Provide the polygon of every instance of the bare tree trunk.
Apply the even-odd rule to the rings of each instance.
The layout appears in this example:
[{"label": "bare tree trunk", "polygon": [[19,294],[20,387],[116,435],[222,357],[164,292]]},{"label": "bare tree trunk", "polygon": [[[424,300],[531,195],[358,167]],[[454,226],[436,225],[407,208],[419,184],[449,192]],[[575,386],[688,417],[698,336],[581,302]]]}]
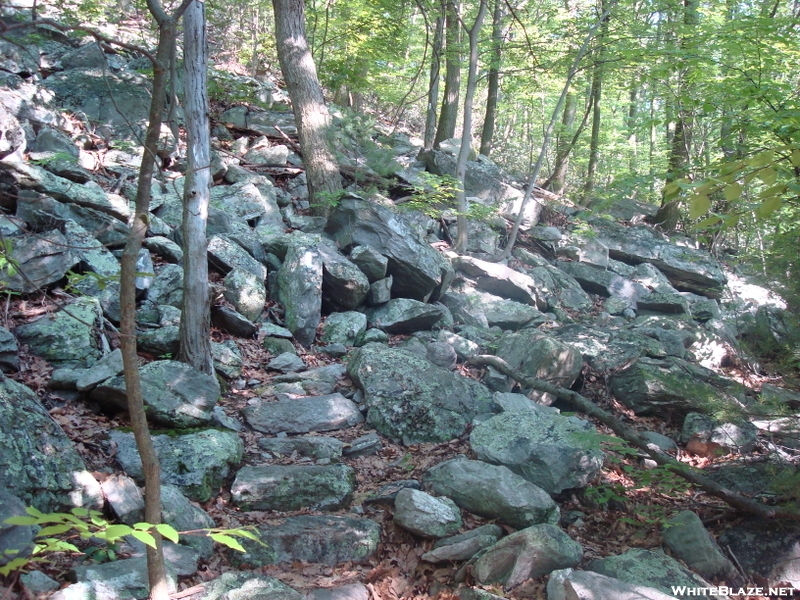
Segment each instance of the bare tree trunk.
[{"label": "bare tree trunk", "polygon": [[446,43],[445,54],[446,66],[444,95],[438,124],[433,144],[433,148],[438,148],[442,141],[454,137],[457,118],[460,93],[461,67],[460,36],[460,8],[458,0],[446,0]]},{"label": "bare tree trunk", "polygon": [[432,147],[436,130],[439,95],[439,86],[441,57],[443,46],[444,18],[440,16],[436,19],[434,39],[433,42],[426,115],[426,120],[424,136],[424,148],[428,149]]},{"label": "bare tree trunk", "polygon": [[179,360],[192,366],[203,373],[213,374],[213,361],[210,343],[210,297],[209,290],[206,228],[210,190],[210,151],[207,85],[207,56],[204,3],[194,0],[184,13],[185,119],[187,135],[187,172],[185,177],[183,214],[184,266],[184,289],[180,328],[180,345]]},{"label": "bare tree trunk", "polygon": [[324,99],[313,58],[308,45],[305,30],[304,0],[273,0],[278,55],[283,75],[292,104],[305,166],[310,198],[315,214],[326,217],[330,211],[332,197],[343,188],[338,165],[329,145],[330,118]]},{"label": "bare tree trunk", "polygon": [[561,193],[565,186],[567,173],[569,164],[569,154],[572,146],[569,142],[570,137],[570,133],[574,125],[575,116],[577,104],[575,93],[569,92],[566,97],[564,110],[562,118],[561,127],[556,144],[556,156],[552,174],[549,178],[549,180],[542,186],[549,189],[555,193]]},{"label": "bare tree trunk", "polygon": [[[603,45],[607,32],[607,21],[603,21],[598,34],[598,47],[592,75],[591,96],[593,109],[589,159],[582,197],[582,204],[587,204],[590,200],[590,196],[594,189],[596,181],[596,172],[599,159],[600,129],[602,113],[601,108],[603,69]],[[605,0],[600,0],[600,10],[604,11]]]},{"label": "bare tree trunk", "polygon": [[465,252],[468,242],[468,221],[467,217],[468,207],[465,194],[465,186],[466,166],[471,147],[473,102],[477,81],[478,53],[478,37],[486,11],[487,0],[481,0],[478,12],[472,28],[468,30],[469,44],[469,58],[468,79],[465,93],[463,129],[456,169],[456,176],[460,183],[459,189],[456,195],[458,208],[457,225],[458,234],[455,250],[460,253]]},{"label": "bare tree trunk", "polygon": [[627,118],[628,138],[628,146],[630,151],[629,164],[629,171],[632,176],[636,176],[638,169],[638,153],[637,124],[639,95],[638,82],[634,78],[629,93],[629,105]]},{"label": "bare tree trunk", "polygon": [[503,25],[504,13],[503,9],[504,5],[503,0],[495,0],[493,15],[491,62],[489,68],[487,88],[487,98],[485,114],[481,137],[480,154],[489,157],[492,149],[499,96],[500,80],[500,69],[502,58],[502,48],[504,37]]}]

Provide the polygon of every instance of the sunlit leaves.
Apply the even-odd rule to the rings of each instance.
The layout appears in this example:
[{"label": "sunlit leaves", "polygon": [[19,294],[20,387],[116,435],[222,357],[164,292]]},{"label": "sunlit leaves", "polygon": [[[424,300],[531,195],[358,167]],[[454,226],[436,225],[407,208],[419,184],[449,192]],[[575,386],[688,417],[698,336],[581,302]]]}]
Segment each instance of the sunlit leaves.
[{"label": "sunlit leaves", "polygon": [[711,206],[711,201],[709,197],[704,195],[697,195],[690,198],[690,218],[693,220],[698,218],[707,213]]},{"label": "sunlit leaves", "polygon": [[732,202],[736,200],[741,196],[742,192],[742,185],[737,182],[735,182],[725,186],[723,190],[724,197],[728,202]]}]

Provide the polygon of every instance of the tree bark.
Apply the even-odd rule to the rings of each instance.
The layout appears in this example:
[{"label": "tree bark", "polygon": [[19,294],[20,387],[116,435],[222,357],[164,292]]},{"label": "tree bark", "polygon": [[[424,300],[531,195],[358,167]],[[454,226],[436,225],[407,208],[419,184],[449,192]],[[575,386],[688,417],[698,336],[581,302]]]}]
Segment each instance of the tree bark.
[{"label": "tree bark", "polygon": [[505,33],[503,26],[503,21],[505,16],[503,0],[495,0],[492,29],[492,50],[488,74],[486,107],[481,136],[480,154],[489,157],[493,146],[493,140],[496,123],[500,84],[500,68],[502,61],[502,50]]},{"label": "tree bark", "polygon": [[571,144],[569,143],[570,133],[574,125],[575,116],[577,105],[576,95],[570,91],[566,97],[564,110],[562,118],[561,127],[556,144],[556,156],[552,173],[548,181],[542,186],[558,194],[562,192],[566,184],[566,179],[569,163],[569,155],[571,148]]},{"label": "tree bark", "polygon": [[[596,182],[596,172],[599,159],[600,133],[601,117],[602,117],[601,104],[603,77],[603,46],[604,40],[607,35],[607,20],[603,20],[598,35],[598,43],[597,54],[593,69],[591,89],[590,93],[593,109],[589,160],[587,168],[587,174],[584,186],[581,203],[585,205],[591,200],[590,196],[594,189]],[[601,12],[605,10],[605,0],[601,0],[600,5]]]},{"label": "tree bark", "polygon": [[461,69],[460,26],[460,8],[458,0],[446,0],[446,22],[445,26],[446,38],[445,58],[446,64],[444,96],[440,113],[439,120],[433,144],[433,148],[438,148],[442,141],[454,137],[457,118],[460,93]]},{"label": "tree bark", "polygon": [[600,408],[590,400],[574,391],[559,387],[543,380],[525,376],[510,367],[507,362],[497,356],[485,355],[471,357],[468,363],[476,365],[489,365],[527,387],[552,394],[561,400],[566,402],[588,415],[597,419],[610,428],[621,438],[647,453],[653,460],[711,495],[721,499],[735,508],[762,518],[789,517],[796,517],[797,511],[783,508],[763,505],[719,485],[703,476],[651,444],[634,429],[618,420],[614,416]]},{"label": "tree bark", "polygon": [[428,149],[432,147],[436,131],[437,119],[437,113],[439,97],[439,86],[441,59],[443,44],[444,18],[440,16],[436,19],[434,38],[432,48],[432,53],[426,114],[426,121],[424,135],[424,148]]},{"label": "tree bark", "polygon": [[456,196],[458,208],[457,225],[457,240],[455,248],[456,252],[462,253],[466,251],[468,240],[468,224],[467,213],[469,209],[466,199],[465,191],[466,166],[471,148],[473,101],[477,83],[478,51],[478,37],[486,11],[487,0],[481,0],[478,12],[472,27],[468,30],[469,44],[469,58],[468,79],[465,93],[462,135],[456,169],[456,176],[460,184]]},{"label": "tree bark", "polygon": [[304,0],[273,0],[277,48],[281,69],[292,104],[303,154],[311,204],[314,213],[320,216],[327,216],[330,212],[332,198],[343,189],[338,165],[330,146],[330,119],[306,36]]},{"label": "tree bark", "polygon": [[184,288],[180,328],[180,345],[179,360],[204,373],[213,374],[213,361],[210,340],[210,296],[209,289],[206,229],[210,191],[210,150],[207,83],[207,55],[205,21],[205,3],[194,0],[184,13],[184,55],[185,75],[184,86],[185,107],[185,124],[187,135],[187,171],[185,179],[182,228],[184,244]]}]

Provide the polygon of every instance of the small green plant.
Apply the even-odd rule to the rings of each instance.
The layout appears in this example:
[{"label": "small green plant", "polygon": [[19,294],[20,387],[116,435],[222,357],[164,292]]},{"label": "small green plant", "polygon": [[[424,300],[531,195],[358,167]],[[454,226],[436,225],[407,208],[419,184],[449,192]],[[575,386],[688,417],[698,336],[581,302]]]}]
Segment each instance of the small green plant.
[{"label": "small green plant", "polygon": [[418,176],[418,181],[412,188],[410,198],[399,206],[404,210],[418,211],[431,218],[437,219],[441,218],[444,211],[452,207],[455,199],[456,193],[460,188],[460,184],[456,178],[446,175],[439,176],[428,172],[421,172]]},{"label": "small green plant", "polygon": [[334,192],[322,191],[316,193],[316,201],[309,206],[314,208],[321,207],[326,207],[333,209],[337,207],[346,193],[347,192],[342,189]]},{"label": "small green plant", "polygon": [[45,158],[34,160],[30,160],[31,163],[37,165],[45,166],[54,162],[59,161],[66,161],[74,164],[78,164],[78,159],[72,155],[64,152],[57,152],[52,155]]},{"label": "small green plant", "polygon": [[33,547],[27,556],[17,556],[23,550],[6,550],[5,555],[10,561],[0,567],[0,575],[7,576],[12,572],[25,569],[37,562],[47,562],[49,554],[65,552],[82,553],[72,541],[93,539],[104,540],[109,545],[102,548],[94,547],[83,553],[96,559],[103,558],[113,560],[116,556],[113,545],[123,538],[130,535],[148,546],[155,547],[156,543],[153,532],[157,532],[166,539],[178,544],[181,535],[204,535],[221,544],[238,551],[246,552],[238,538],[243,538],[262,543],[251,528],[226,529],[212,528],[179,532],[166,523],[155,525],[144,522],[136,523],[131,526],[124,524],[113,524],[103,518],[102,513],[78,507],[67,513],[43,513],[35,508],[27,507],[27,516],[14,516],[2,522],[7,525],[42,526],[35,536]]}]

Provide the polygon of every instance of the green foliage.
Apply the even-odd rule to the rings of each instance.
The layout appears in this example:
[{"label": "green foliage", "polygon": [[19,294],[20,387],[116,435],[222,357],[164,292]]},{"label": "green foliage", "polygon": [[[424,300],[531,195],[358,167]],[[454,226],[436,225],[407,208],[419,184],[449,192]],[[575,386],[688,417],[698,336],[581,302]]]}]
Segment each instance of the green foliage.
[{"label": "green foliage", "polygon": [[377,139],[375,118],[367,115],[362,115],[350,110],[342,109],[341,113],[335,117],[336,121],[335,126],[329,128],[330,144],[337,154],[337,159],[342,163],[350,163],[356,165],[356,185],[360,185],[359,178],[359,171],[366,173],[371,172],[381,177],[391,176],[401,168],[391,148]]},{"label": "green foliage", "polygon": [[[0,241],[0,271],[4,271],[7,276],[12,277],[18,272],[19,263],[12,258],[13,248],[11,240],[7,238],[2,238]],[[0,281],[0,286],[4,283]]]},{"label": "green foliage", "polygon": [[316,202],[312,203],[310,207],[315,208],[324,207],[332,209],[337,207],[346,193],[346,190],[338,190],[334,192],[322,191],[316,193]]},{"label": "green foliage", "polygon": [[418,182],[413,186],[409,199],[400,205],[400,209],[418,211],[431,218],[438,219],[442,217],[443,212],[453,207],[457,191],[461,188],[457,178],[447,175],[440,176],[424,171],[418,174]]},{"label": "green foliage", "polygon": [[156,547],[156,542],[152,532],[157,532],[166,539],[178,544],[181,535],[204,535],[221,544],[238,551],[245,552],[238,538],[248,539],[261,543],[257,535],[249,528],[226,529],[214,528],[178,532],[170,525],[163,523],[157,525],[141,522],[131,526],[124,524],[113,524],[103,518],[102,513],[81,508],[74,508],[68,513],[43,513],[29,506],[26,510],[28,516],[16,516],[4,520],[5,525],[40,526],[29,556],[16,557],[22,550],[5,550],[6,556],[12,560],[0,567],[0,575],[6,576],[12,572],[29,568],[36,562],[46,562],[51,554],[64,552],[81,553],[80,549],[69,540],[82,540],[95,539],[105,541],[111,547],[101,548],[93,547],[86,553],[95,558],[102,557],[112,560],[116,557],[112,545],[129,535],[149,546]]}]

